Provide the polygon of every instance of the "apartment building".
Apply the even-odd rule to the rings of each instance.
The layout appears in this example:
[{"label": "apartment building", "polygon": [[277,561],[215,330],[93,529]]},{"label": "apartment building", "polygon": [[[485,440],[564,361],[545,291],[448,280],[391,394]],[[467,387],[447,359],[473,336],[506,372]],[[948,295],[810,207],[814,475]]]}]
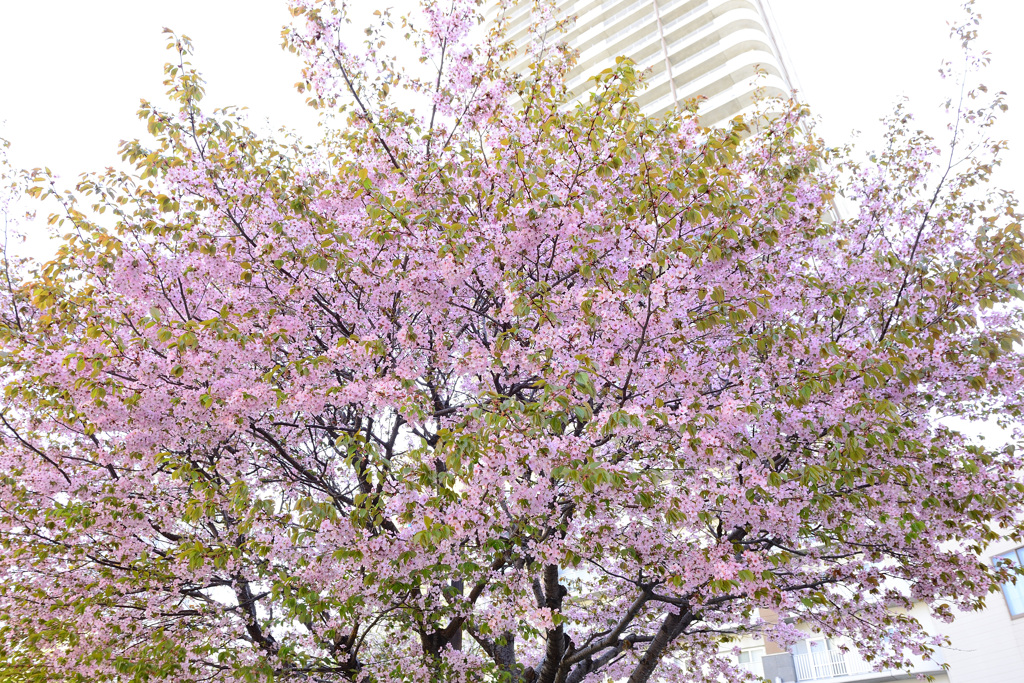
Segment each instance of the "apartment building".
[{"label": "apartment building", "polygon": [[[580,52],[579,62],[567,78],[574,97],[586,96],[591,76],[612,65],[617,56],[628,56],[644,69],[650,69],[648,87],[639,98],[643,111],[656,116],[697,97],[704,98],[699,110],[703,124],[718,125],[751,108],[758,88],[767,96],[788,96],[795,84],[779,43],[767,0],[562,0],[556,3],[554,20],[566,20],[567,32],[538,37],[530,19],[531,2],[521,2],[509,11],[510,38],[521,46],[535,40],[565,41]],[[531,57],[523,49],[513,68],[525,70]]]},{"label": "apartment building", "polygon": [[[856,683],[878,681],[912,680],[921,677],[929,677],[936,683],[1024,683],[1024,579],[1014,583],[1007,583],[988,597],[986,608],[978,612],[958,613],[954,622],[947,624],[936,623],[923,605],[917,607],[911,612],[930,632],[949,636],[951,645],[939,649],[931,659],[915,658],[910,670],[877,670],[858,653],[854,643],[847,640],[831,640],[804,627],[806,637],[787,650],[769,642],[748,638],[738,643],[739,654],[734,656],[740,666],[773,683]],[[990,548],[986,559],[990,562],[1004,561],[1024,567],[1024,547],[1008,541]]]},{"label": "apartment building", "polygon": [[[738,643],[740,650],[735,659],[741,667],[773,683],[802,683],[811,681],[825,683],[857,683],[873,681],[890,681],[930,677],[934,683],[960,683],[960,678],[951,678],[943,666],[947,652],[943,651],[931,659],[915,657],[910,670],[891,670],[875,671],[873,666],[858,653],[855,643],[847,639],[832,640],[805,627],[799,627],[807,636],[787,650],[773,643],[749,638]],[[913,616],[933,630],[935,626],[923,605],[912,611]]]}]

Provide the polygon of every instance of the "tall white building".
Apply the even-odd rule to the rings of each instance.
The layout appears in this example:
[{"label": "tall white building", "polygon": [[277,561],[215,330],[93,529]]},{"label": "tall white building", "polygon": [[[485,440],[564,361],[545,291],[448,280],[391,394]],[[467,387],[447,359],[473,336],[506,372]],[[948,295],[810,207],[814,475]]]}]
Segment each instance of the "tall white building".
[{"label": "tall white building", "polygon": [[[556,19],[567,19],[568,32],[547,36],[547,40],[564,41],[581,52],[578,64],[569,75],[569,86],[577,98],[586,94],[590,78],[613,64],[616,56],[627,56],[644,69],[650,68],[648,87],[639,98],[645,112],[656,116],[695,97],[705,98],[699,110],[704,125],[719,125],[752,106],[759,86],[767,96],[788,96],[795,85],[779,42],[767,0],[561,0],[556,3]],[[530,19],[531,2],[525,0],[510,11],[510,37],[518,46],[543,38],[534,34]],[[525,70],[530,56],[522,49],[514,69]]]}]

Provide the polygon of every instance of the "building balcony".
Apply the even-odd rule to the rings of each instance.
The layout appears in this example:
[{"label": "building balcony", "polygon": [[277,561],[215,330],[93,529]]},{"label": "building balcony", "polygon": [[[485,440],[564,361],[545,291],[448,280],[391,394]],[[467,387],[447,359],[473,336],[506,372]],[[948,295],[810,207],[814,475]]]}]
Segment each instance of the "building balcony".
[{"label": "building balcony", "polygon": [[856,652],[843,652],[836,648],[817,651],[766,655],[748,662],[741,662],[739,666],[772,683],[803,683],[807,681],[825,681],[829,683],[849,683],[890,681],[911,678],[920,675],[936,675],[944,673],[939,661],[914,658],[911,671],[889,670],[877,671]]},{"label": "building balcony", "polygon": [[793,655],[797,678],[799,682],[822,680],[841,677],[846,677],[861,674],[873,673],[873,667],[856,654],[851,652],[845,653],[833,650],[829,651]]}]

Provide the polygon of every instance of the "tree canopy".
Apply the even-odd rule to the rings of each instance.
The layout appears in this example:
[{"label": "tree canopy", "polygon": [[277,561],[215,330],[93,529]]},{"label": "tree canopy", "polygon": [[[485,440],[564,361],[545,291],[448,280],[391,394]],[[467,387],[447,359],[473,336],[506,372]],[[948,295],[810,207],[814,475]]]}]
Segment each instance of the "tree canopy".
[{"label": "tree canopy", "polygon": [[[570,102],[564,78],[575,56],[555,41],[536,43],[530,72],[511,73],[503,21],[484,22],[474,2],[426,3],[414,19],[379,13],[359,43],[348,31],[344,6],[324,0],[294,0],[285,42],[306,64],[300,89],[334,118],[317,145],[255,132],[232,110],[202,111],[203,81],[189,63],[189,39],[172,34],[167,81],[174,108],[142,104],[151,138],[122,146],[131,170],[92,174],[69,192],[38,171],[28,192],[61,202],[52,222],[64,237],[54,258],[39,265],[7,254],[0,300],[0,657],[14,681],[490,681],[558,683],[737,679],[722,638],[749,632],[790,644],[798,621],[855,640],[878,665],[898,667],[936,643],[902,608],[924,602],[940,620],[979,606],[1009,570],[989,565],[983,550],[993,539],[1020,533],[1021,290],[1024,238],[1012,194],[986,187],[1002,145],[983,137],[1003,99],[979,89],[952,103],[953,142],[942,151],[898,109],[881,152],[865,162],[816,138],[803,105],[780,102],[725,129],[705,129],[692,109],[652,120],[635,103],[644,75],[627,59],[600,75],[585,102]],[[996,448],[955,430],[948,417],[999,422],[1008,442]],[[406,36],[430,73],[386,53],[393,33]],[[840,194],[854,209],[835,211]]]}]

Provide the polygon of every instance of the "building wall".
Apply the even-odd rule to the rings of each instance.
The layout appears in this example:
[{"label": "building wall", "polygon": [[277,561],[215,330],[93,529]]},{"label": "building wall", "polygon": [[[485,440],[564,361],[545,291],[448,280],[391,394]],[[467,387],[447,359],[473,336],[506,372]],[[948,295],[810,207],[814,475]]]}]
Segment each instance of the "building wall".
[{"label": "building wall", "polygon": [[[979,612],[957,613],[954,623],[941,625],[940,631],[951,638],[951,647],[944,649],[943,655],[949,666],[951,683],[1014,683],[1024,681],[1024,618],[1011,618],[1002,592],[989,595],[985,609]],[[1012,549],[1020,544],[1008,542],[991,547],[987,555],[988,560],[1001,553]]]},{"label": "building wall", "polygon": [[[734,645],[742,650],[763,650],[762,660],[751,667],[752,672],[773,682],[790,683],[809,681],[816,683],[861,683],[915,679],[919,676],[931,676],[934,683],[959,683],[959,679],[946,674],[942,666],[946,652],[939,652],[932,661],[914,656],[911,671],[895,670],[874,671],[873,666],[858,655],[856,644],[847,638],[826,641],[806,624],[797,624],[797,628],[806,634],[805,638],[797,642],[787,651],[770,642],[766,642],[752,637],[746,637],[735,643],[729,644],[729,650]],[[934,624],[925,605],[918,605],[910,613],[929,629],[934,631]],[[816,641],[819,646],[816,663],[811,651],[810,641]],[[776,616],[771,613],[761,613],[767,622],[771,622]],[[1003,679],[992,679],[993,683]],[[841,651],[844,646],[848,652]]]},{"label": "building wall", "polygon": [[[557,19],[568,19],[568,32],[560,35],[554,31],[543,37],[533,34],[528,1],[511,9],[510,38],[520,46],[535,40],[564,41],[581,52],[578,64],[568,77],[568,84],[576,98],[586,97],[591,77],[614,64],[616,56],[628,56],[642,68],[650,70],[647,90],[640,96],[640,104],[648,114],[658,115],[697,96],[706,98],[698,111],[706,125],[720,124],[751,107],[758,87],[768,96],[788,96],[794,85],[771,26],[771,17],[764,0],[562,0],[557,3]],[[525,71],[530,57],[523,49],[513,68]]]},{"label": "building wall", "polygon": [[[807,640],[798,642],[788,653],[770,644],[750,637],[731,644],[743,649],[764,648],[764,660],[755,673],[768,675],[773,681],[777,672],[785,674],[778,677],[783,683],[811,680],[829,683],[904,680],[921,674],[934,676],[935,683],[1024,683],[1024,617],[1011,617],[1002,593],[998,592],[989,596],[986,608],[978,612],[958,613],[952,624],[940,624],[933,621],[928,610],[922,603],[911,612],[930,632],[950,636],[951,646],[938,649],[933,661],[916,660],[912,673],[896,671],[874,672],[859,669],[856,655],[850,654],[851,672],[841,676],[818,678],[800,678],[793,656],[806,656],[808,651]],[[986,555],[988,560],[1017,546],[1009,542],[993,546]],[[812,639],[814,635],[806,626],[798,626]],[[836,641],[836,645],[853,646],[852,642]],[[948,670],[944,673],[941,664],[947,664]]]}]

